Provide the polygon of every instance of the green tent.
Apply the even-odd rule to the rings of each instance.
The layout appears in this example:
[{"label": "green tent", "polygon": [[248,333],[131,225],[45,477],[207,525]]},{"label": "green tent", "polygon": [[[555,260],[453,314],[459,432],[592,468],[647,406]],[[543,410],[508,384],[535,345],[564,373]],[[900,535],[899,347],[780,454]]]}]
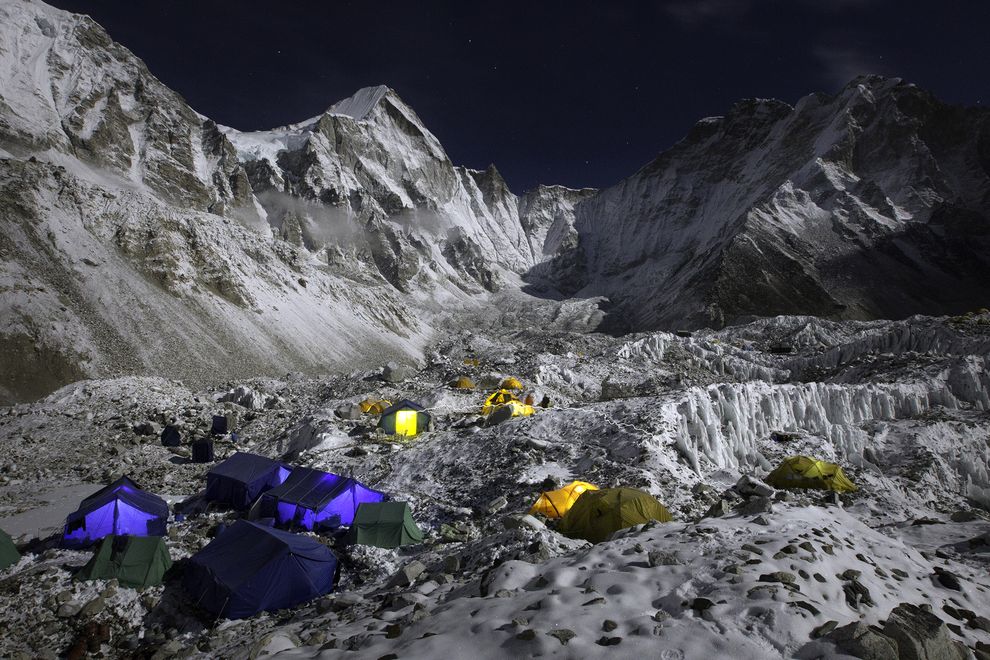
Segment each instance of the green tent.
[{"label": "green tent", "polygon": [[763,480],[770,485],[782,489],[810,489],[831,490],[839,493],[854,492],[858,490],[857,486],[851,482],[838,465],[805,456],[794,456],[786,459]]},{"label": "green tent", "polygon": [[616,531],[652,520],[668,522],[673,519],[668,510],[652,496],[641,490],[629,488],[610,488],[584,491],[561,519],[557,529],[564,535],[574,538],[580,538],[596,543],[606,540]]},{"label": "green tent", "polygon": [[11,537],[4,531],[0,528],[0,570],[6,569],[10,566],[16,564],[20,559],[20,555],[15,546]]},{"label": "green tent", "polygon": [[93,557],[77,574],[77,578],[87,580],[116,578],[121,585],[136,588],[143,588],[161,583],[165,572],[173,565],[163,537],[153,536],[142,537],[108,535],[102,539]]},{"label": "green tent", "polygon": [[423,534],[414,521],[407,502],[388,501],[388,502],[362,503],[358,507],[347,537],[347,542],[384,548],[392,548],[422,542]]}]

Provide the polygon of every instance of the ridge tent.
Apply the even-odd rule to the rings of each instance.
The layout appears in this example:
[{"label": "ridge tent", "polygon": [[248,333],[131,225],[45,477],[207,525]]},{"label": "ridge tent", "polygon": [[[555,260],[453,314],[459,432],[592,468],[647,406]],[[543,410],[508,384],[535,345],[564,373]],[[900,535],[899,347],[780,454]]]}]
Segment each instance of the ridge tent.
[{"label": "ridge tent", "polygon": [[817,489],[834,491],[839,493],[855,491],[859,488],[847,478],[840,466],[805,456],[794,456],[786,459],[763,480],[775,488],[786,489]]},{"label": "ridge tent", "polygon": [[581,481],[574,481],[559,489],[542,492],[529,511],[530,514],[541,514],[548,518],[560,518],[566,514],[577,500],[584,492],[599,489],[595,485]]},{"label": "ridge tent", "polygon": [[10,566],[15,564],[20,561],[21,556],[16,547],[11,537],[4,530],[0,529],[0,570],[6,569]]},{"label": "ridge tent", "polygon": [[514,377],[510,376],[503,380],[500,386],[500,389],[507,390],[523,390],[523,385],[520,380]]},{"label": "ridge tent", "polygon": [[362,412],[369,414],[374,414],[381,415],[387,408],[391,406],[391,402],[384,399],[377,399],[367,398],[359,403]]},{"label": "ridge tent", "polygon": [[358,506],[354,519],[346,539],[347,543],[373,546],[390,549],[421,542],[424,536],[413,519],[408,504],[404,502],[390,501],[392,502],[363,503]]},{"label": "ridge tent", "polygon": [[261,516],[274,518],[279,525],[295,524],[311,531],[319,522],[331,527],[351,524],[359,504],[366,502],[379,502],[385,499],[385,494],[369,488],[355,480],[310,468],[296,467],[282,484],[271,489],[262,494],[259,507]]},{"label": "ridge tent", "polygon": [[481,414],[487,416],[500,406],[511,403],[520,403],[518,397],[511,391],[504,389],[498,389],[487,397],[483,405]]},{"label": "ridge tent", "polygon": [[134,482],[125,476],[84,499],[77,510],[67,517],[63,537],[63,545],[67,547],[85,547],[108,535],[163,536],[166,532],[169,509],[167,503],[159,497],[143,490]]},{"label": "ridge tent", "polygon": [[429,429],[432,419],[422,406],[408,400],[402,400],[383,411],[378,426],[390,435],[401,435],[411,437]]},{"label": "ridge tent", "polygon": [[83,580],[106,579],[117,579],[121,585],[138,589],[159,584],[172,564],[166,544],[161,537],[148,537],[107,535],[101,540],[95,553],[88,563],[77,573],[76,577]]},{"label": "ridge tent", "polygon": [[206,501],[217,501],[226,503],[237,509],[247,509],[263,492],[284,482],[291,470],[286,466],[266,457],[245,452],[237,452],[208,471],[205,497]]},{"label": "ridge tent", "polygon": [[291,533],[243,520],[238,520],[190,558],[183,579],[183,587],[194,603],[220,617],[231,619],[247,618],[262,611],[271,611],[292,607],[332,591],[338,564],[337,559],[330,549],[313,538]]},{"label": "ridge tent", "polygon": [[673,519],[668,510],[651,495],[639,489],[625,488],[610,488],[606,489],[584,491],[561,519],[557,529],[563,534],[572,538],[580,538],[596,543],[606,540],[616,531],[652,520],[668,522]]}]

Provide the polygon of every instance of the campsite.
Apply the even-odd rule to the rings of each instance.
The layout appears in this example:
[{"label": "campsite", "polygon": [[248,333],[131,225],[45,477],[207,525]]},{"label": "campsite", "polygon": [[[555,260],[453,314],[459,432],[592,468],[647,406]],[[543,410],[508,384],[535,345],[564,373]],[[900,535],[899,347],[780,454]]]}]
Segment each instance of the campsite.
[{"label": "campsite", "polygon": [[[293,652],[377,658],[398,647],[425,654],[460,642],[442,631],[480,607],[486,624],[481,634],[503,653],[582,653],[608,645],[642,649],[661,633],[676,648],[716,654],[731,643],[747,658],[760,656],[743,632],[700,637],[692,631],[712,616],[752,618],[747,601],[788,620],[784,638],[799,646],[827,639],[829,626],[899,606],[903,586],[960,611],[960,632],[980,638],[985,594],[980,563],[989,522],[943,485],[912,496],[909,444],[916,418],[882,417],[882,443],[909,463],[893,478],[844,457],[850,426],[833,416],[826,427],[804,415],[811,389],[773,413],[771,426],[750,425],[739,407],[705,413],[723,395],[704,386],[706,363],[736,341],[730,332],[685,338],[661,334],[634,341],[586,340],[580,357],[543,346],[519,365],[477,353],[478,335],[466,332],[401,382],[386,381],[382,369],[321,379],[255,380],[195,393],[172,381],[128,378],[80,384],[0,418],[3,437],[33,437],[58,415],[48,481],[72,483],[74,473],[103,475],[63,506],[62,521],[46,530],[16,530],[9,545],[0,542],[4,563],[0,583],[20,585],[26,616],[46,623],[23,632],[39,647],[80,648],[109,643],[122,652],[152,648],[178,656],[192,647],[200,655]],[[630,382],[638,374],[688,372],[702,384],[686,390],[655,381],[653,393],[618,386],[616,360]],[[652,440],[691,398],[700,394],[673,454]],[[791,358],[732,347],[734,370],[765,368]],[[723,437],[741,459],[730,460],[705,445],[714,430],[703,414],[728,415]],[[192,445],[210,439],[215,460],[195,463]],[[32,445],[7,443],[5,447],[19,466]],[[978,413],[942,407],[940,413],[963,421]],[[743,382],[725,396],[761,396]],[[654,619],[635,613],[647,601],[656,602]],[[954,442],[980,441],[959,425]],[[514,406],[530,406],[530,415],[498,414]],[[891,478],[906,485],[896,498],[886,485]],[[287,575],[278,557],[297,557]],[[609,616],[595,615],[599,601],[608,603]],[[513,355],[534,350],[520,341]],[[642,592],[648,583],[662,598]],[[23,496],[18,507],[36,506]]]}]

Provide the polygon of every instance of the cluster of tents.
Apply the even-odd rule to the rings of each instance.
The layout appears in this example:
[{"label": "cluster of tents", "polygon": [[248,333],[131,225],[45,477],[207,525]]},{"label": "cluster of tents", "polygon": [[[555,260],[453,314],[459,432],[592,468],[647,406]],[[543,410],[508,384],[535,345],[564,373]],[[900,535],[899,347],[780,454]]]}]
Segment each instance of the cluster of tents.
[{"label": "cluster of tents", "polygon": [[[606,540],[616,531],[651,521],[668,522],[673,519],[667,508],[647,492],[631,488],[614,488],[600,489],[593,484],[583,481],[573,481],[560,489],[542,492],[529,510],[530,514],[558,520],[557,531],[569,537],[583,539],[596,543]],[[767,483],[779,489],[809,489],[826,490],[841,493],[857,491],[857,487],[851,482],[838,465],[805,456],[794,456],[786,459],[764,479]]]},{"label": "cluster of tents", "polygon": [[[292,532],[296,529],[342,531],[343,542],[390,548],[421,542],[423,538],[406,502],[388,501],[386,495],[350,478],[309,468],[292,467],[262,456],[239,452],[210,469],[203,497],[208,502],[222,503],[248,516],[221,530],[213,540],[188,560],[182,581],[183,588],[195,603],[219,617],[238,618],[300,604],[332,590],[338,574],[338,561],[331,549],[317,539]],[[163,538],[167,531],[169,508],[164,499],[144,490],[126,476],[84,499],[66,521],[61,541],[65,547],[81,549],[96,545],[95,554],[77,575],[81,579],[116,579],[123,585],[139,589],[161,583],[172,562]],[[0,567],[14,545],[5,548],[4,535],[0,537]]]}]

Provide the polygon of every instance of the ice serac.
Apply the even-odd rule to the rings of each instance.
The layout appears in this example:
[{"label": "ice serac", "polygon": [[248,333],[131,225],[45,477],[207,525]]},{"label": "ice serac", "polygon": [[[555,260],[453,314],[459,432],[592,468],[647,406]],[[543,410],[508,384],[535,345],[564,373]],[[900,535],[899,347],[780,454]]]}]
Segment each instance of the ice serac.
[{"label": "ice serac", "polygon": [[[575,222],[579,243],[553,266],[550,282],[569,295],[608,295],[616,305],[615,324],[639,329],[720,326],[754,315],[805,314],[850,319],[953,313],[985,306],[990,266],[990,111],[945,105],[918,87],[894,79],[862,76],[834,96],[809,95],[792,107],[776,100],[746,100],[735,105],[725,116],[700,120],[681,142],[631,177],[578,205]],[[529,279],[548,280],[545,266]]]}]

